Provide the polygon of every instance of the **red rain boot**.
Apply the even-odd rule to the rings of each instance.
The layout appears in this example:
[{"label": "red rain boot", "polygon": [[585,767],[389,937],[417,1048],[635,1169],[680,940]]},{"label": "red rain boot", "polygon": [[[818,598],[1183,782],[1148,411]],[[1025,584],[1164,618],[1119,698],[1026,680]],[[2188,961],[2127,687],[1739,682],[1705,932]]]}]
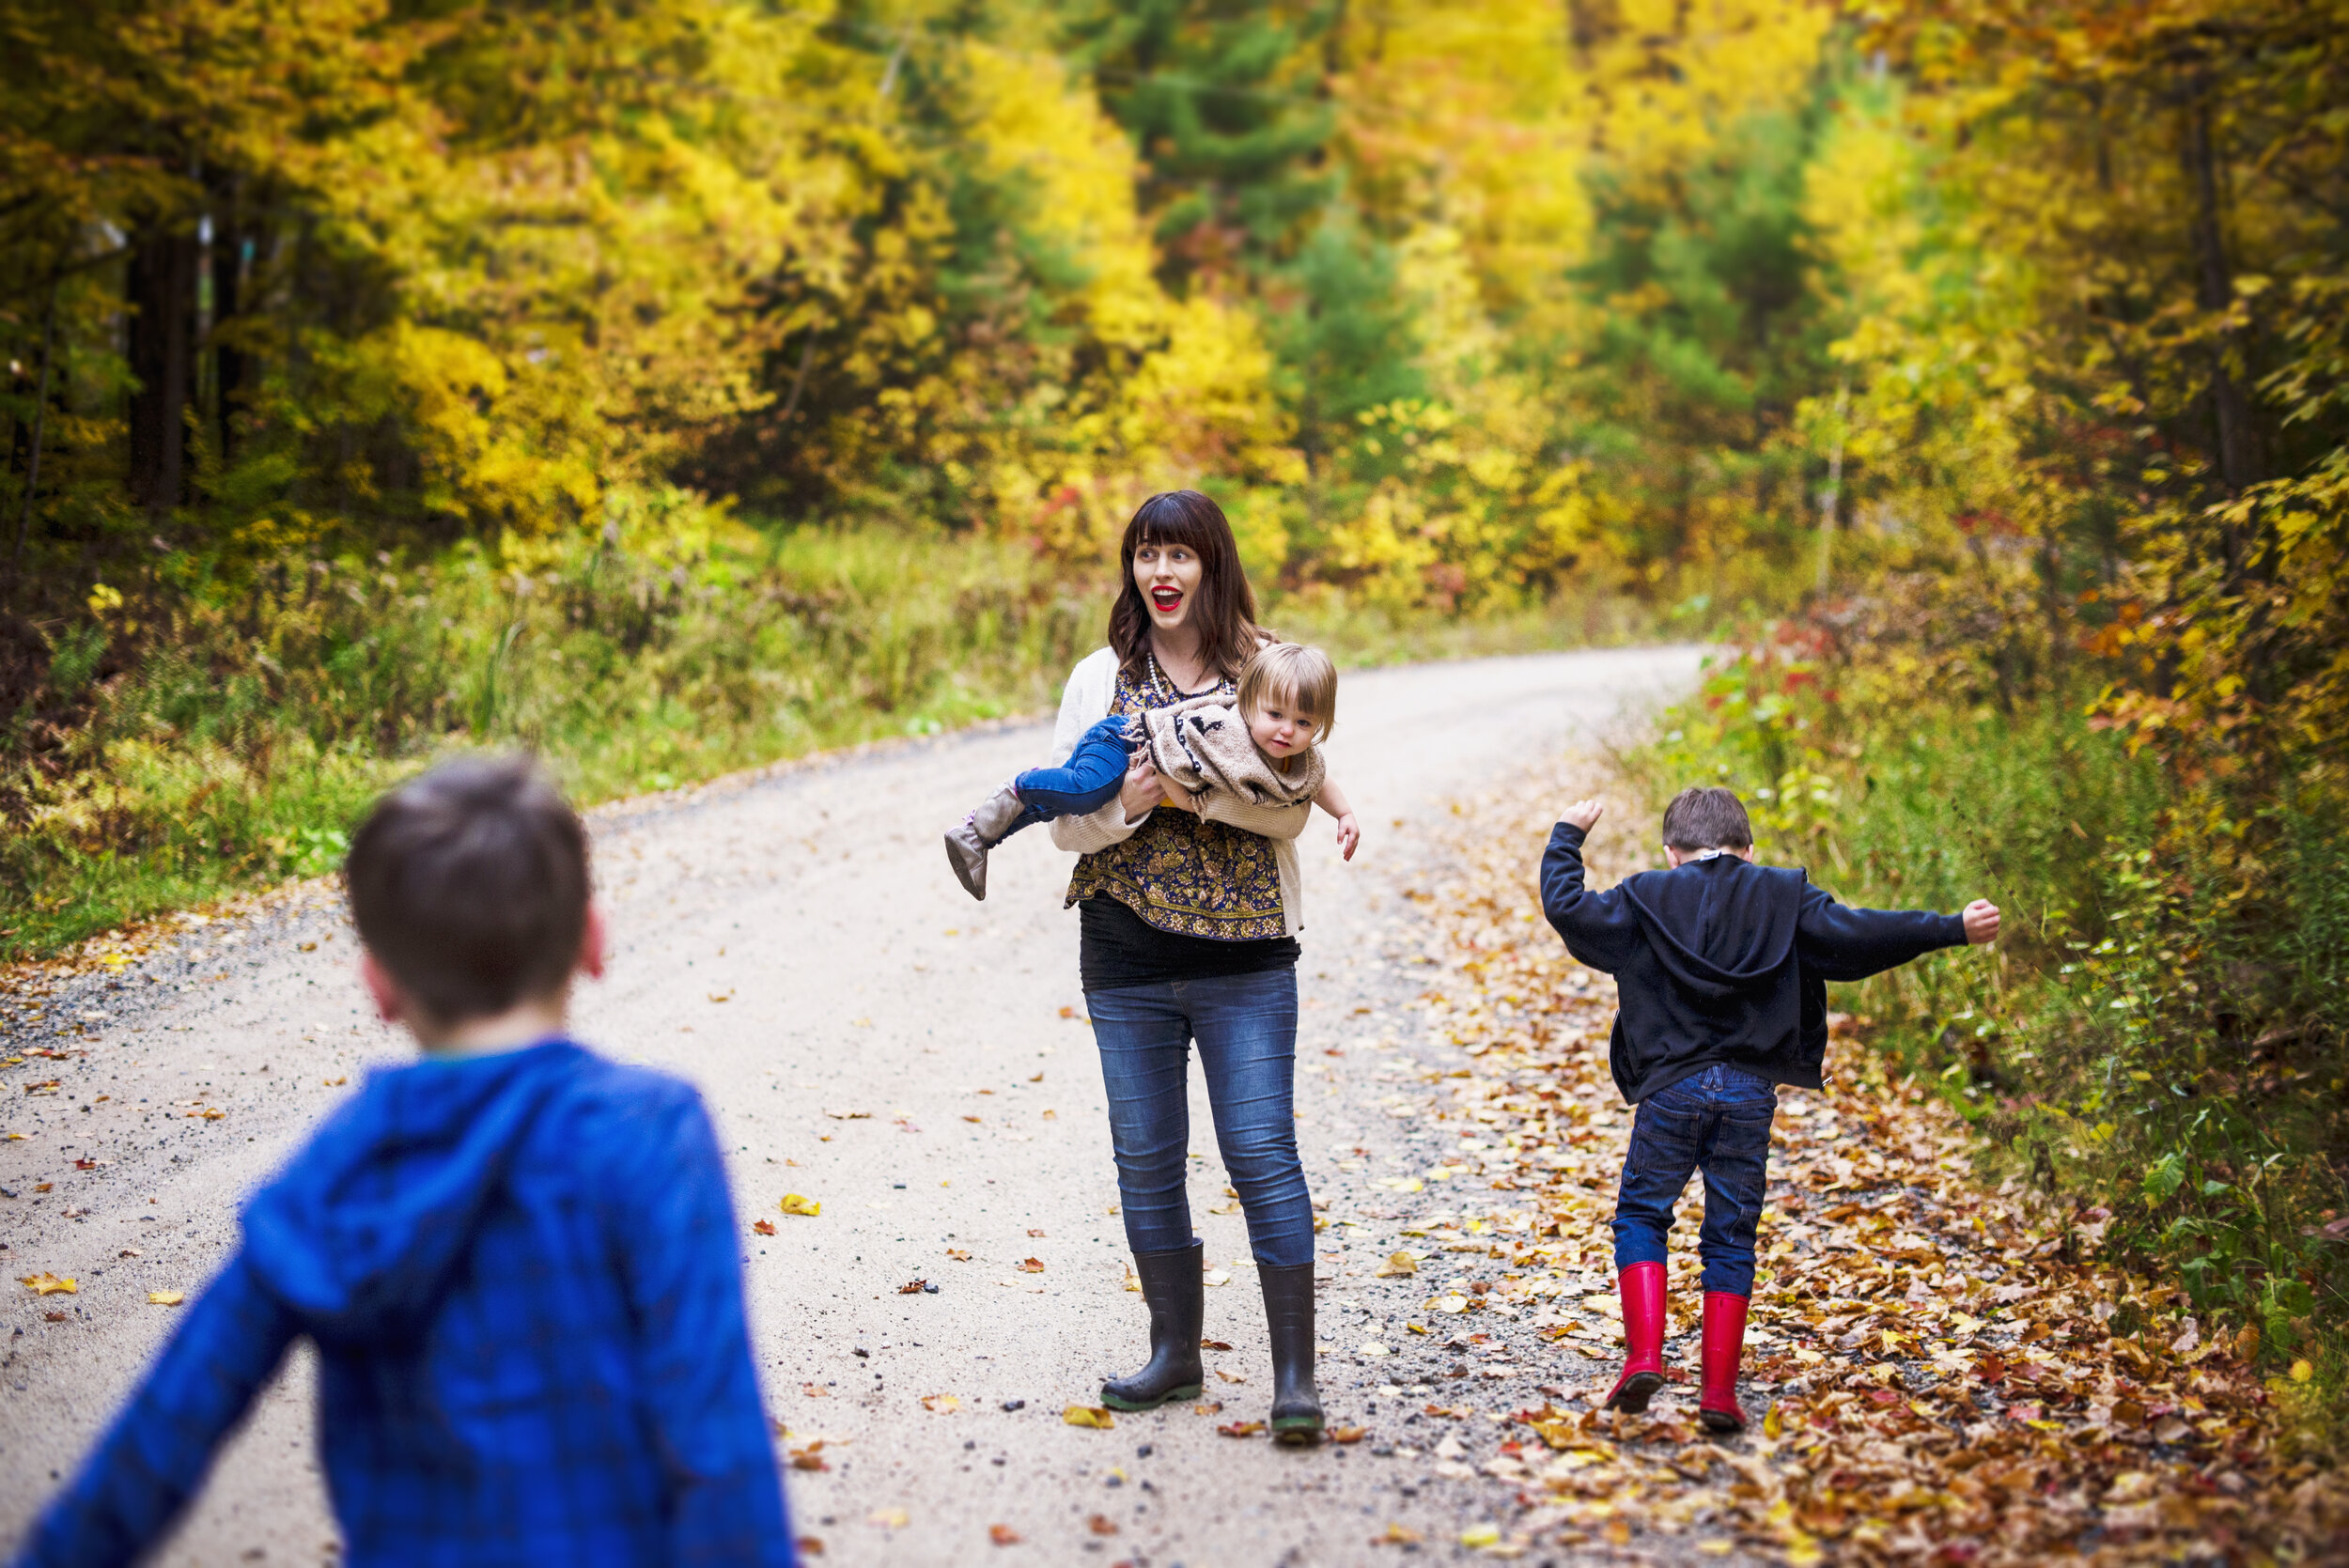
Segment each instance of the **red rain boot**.
[{"label": "red rain boot", "polygon": [[1702,1333],[1702,1388],[1699,1419],[1706,1430],[1726,1435],[1745,1430],[1749,1421],[1736,1401],[1736,1389],[1749,1301],[1748,1296],[1723,1292],[1708,1292],[1704,1294]]},{"label": "red rain boot", "polygon": [[1619,1273],[1619,1289],[1627,1354],[1624,1370],[1603,1407],[1636,1414],[1645,1412],[1651,1398],[1666,1380],[1662,1355],[1665,1328],[1666,1265],[1652,1262],[1632,1265]]}]

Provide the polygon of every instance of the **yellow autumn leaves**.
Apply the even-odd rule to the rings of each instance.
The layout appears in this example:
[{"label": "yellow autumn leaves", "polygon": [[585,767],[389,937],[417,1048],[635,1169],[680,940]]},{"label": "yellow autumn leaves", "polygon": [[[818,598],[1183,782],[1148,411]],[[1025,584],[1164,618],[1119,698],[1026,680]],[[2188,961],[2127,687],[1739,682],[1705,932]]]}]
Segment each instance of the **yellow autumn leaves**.
[{"label": "yellow autumn leaves", "polygon": [[[79,1295],[78,1282],[74,1277],[60,1277],[46,1271],[19,1278],[19,1282],[36,1296],[44,1297],[54,1295]],[[186,1297],[183,1292],[176,1290],[159,1290],[146,1293],[146,1299],[149,1304],[176,1307],[184,1304]]]}]

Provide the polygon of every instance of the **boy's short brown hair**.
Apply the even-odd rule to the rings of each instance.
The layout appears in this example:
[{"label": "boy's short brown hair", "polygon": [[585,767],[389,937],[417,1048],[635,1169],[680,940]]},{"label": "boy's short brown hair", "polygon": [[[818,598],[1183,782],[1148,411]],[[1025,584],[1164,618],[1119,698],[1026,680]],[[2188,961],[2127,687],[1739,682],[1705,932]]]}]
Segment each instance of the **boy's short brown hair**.
[{"label": "boy's short brown hair", "polygon": [[1752,837],[1749,815],[1735,792],[1722,786],[1696,786],[1681,790],[1667,806],[1662,818],[1662,836],[1666,846],[1686,852],[1716,848],[1740,851],[1751,847]]},{"label": "boy's short brown hair", "polygon": [[1260,648],[1244,666],[1237,684],[1237,704],[1243,713],[1259,708],[1265,702],[1284,700],[1316,721],[1315,742],[1327,739],[1334,726],[1337,673],[1330,659],[1318,648],[1289,643],[1275,643]]},{"label": "boy's short brown hair", "polygon": [[440,1023],[495,1015],[562,989],[580,957],[590,887],[587,835],[576,813],[527,758],[464,758],[445,764],[394,790],[379,801],[356,834],[344,870],[348,897],[361,940],[392,978]]}]

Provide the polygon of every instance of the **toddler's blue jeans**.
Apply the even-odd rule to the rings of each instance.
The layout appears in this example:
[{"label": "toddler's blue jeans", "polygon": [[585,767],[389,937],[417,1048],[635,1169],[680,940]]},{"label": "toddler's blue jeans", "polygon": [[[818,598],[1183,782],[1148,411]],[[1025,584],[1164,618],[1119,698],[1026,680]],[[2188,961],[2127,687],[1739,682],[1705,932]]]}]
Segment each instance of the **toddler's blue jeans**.
[{"label": "toddler's blue jeans", "polygon": [[1257,972],[1097,989],[1085,993],[1105,1079],[1124,1222],[1130,1249],[1137,1253],[1186,1250],[1195,1239],[1185,1192],[1190,1132],[1187,1082],[1190,1044],[1196,1041],[1222,1159],[1246,1218],[1256,1263],[1275,1266],[1307,1264],[1313,1259],[1313,1214],[1296,1139],[1294,1113],[1294,1061],[1299,1005],[1294,969],[1285,967]]},{"label": "toddler's blue jeans", "polygon": [[1717,1063],[1645,1099],[1637,1109],[1612,1222],[1617,1272],[1636,1263],[1667,1263],[1667,1239],[1675,1205],[1694,1170],[1704,1172],[1704,1205],[1700,1235],[1703,1291],[1750,1296],[1755,1267],[1755,1236],[1765,1195],[1770,1130],[1776,1108],[1776,1086],[1759,1076]]},{"label": "toddler's blue jeans", "polygon": [[1079,740],[1065,765],[1025,770],[1015,776],[1013,784],[1024,808],[1003,834],[1004,839],[1026,826],[1065,816],[1084,815],[1100,808],[1121,790],[1133,745],[1128,733],[1129,720],[1123,715],[1111,715],[1095,723]]}]

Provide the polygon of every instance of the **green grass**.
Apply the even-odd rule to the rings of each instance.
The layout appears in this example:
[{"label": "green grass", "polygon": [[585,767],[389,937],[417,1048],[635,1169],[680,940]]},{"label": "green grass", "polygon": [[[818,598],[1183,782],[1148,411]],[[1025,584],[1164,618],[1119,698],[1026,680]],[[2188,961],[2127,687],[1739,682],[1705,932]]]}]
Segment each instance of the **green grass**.
[{"label": "green grass", "polygon": [[[141,917],[335,868],[355,820],[382,788],[454,750],[518,746],[537,752],[582,804],[681,786],[740,768],[881,737],[933,734],[988,718],[1047,710],[1070,662],[1099,643],[1109,600],[1104,570],[1072,582],[1065,567],[1015,544],[925,530],[756,528],[672,491],[593,538],[492,551],[469,542],[423,561],[351,557],[226,589],[181,583],[136,632],[120,611],[52,628],[47,691],[14,715],[0,744],[8,835],[0,844],[0,960],[37,956]],[[1469,622],[1364,612],[1328,597],[1267,604],[1267,618],[1285,635],[1320,642],[1345,664],[1521,651],[1626,637],[1641,626],[1637,612],[1604,602]],[[72,714],[64,745],[54,744],[59,714]]]}]

